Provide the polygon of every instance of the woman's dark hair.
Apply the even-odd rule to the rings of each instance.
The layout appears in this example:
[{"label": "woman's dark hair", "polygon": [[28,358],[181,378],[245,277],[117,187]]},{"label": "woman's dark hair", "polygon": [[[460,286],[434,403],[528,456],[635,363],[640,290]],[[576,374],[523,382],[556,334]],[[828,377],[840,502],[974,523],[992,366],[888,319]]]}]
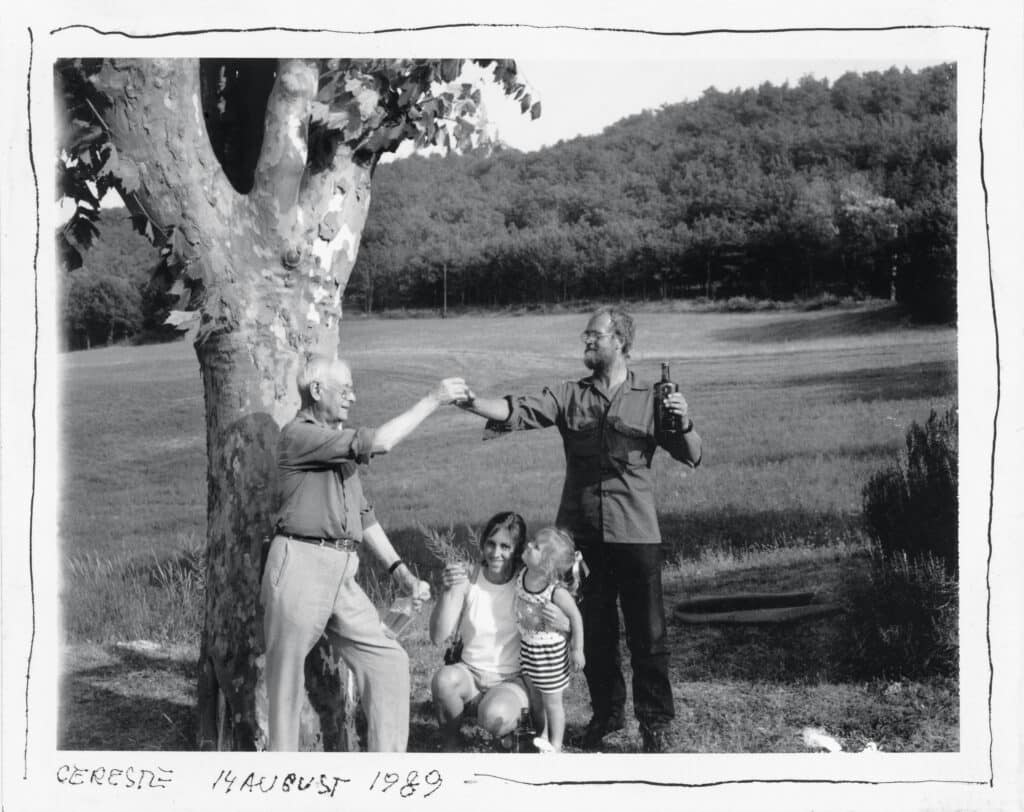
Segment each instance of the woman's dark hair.
[{"label": "woman's dark hair", "polygon": [[507,531],[514,546],[513,557],[514,569],[521,565],[521,558],[527,539],[527,528],[525,520],[520,514],[509,511],[505,511],[496,514],[488,520],[480,537],[481,550],[485,541],[498,531],[503,529]]}]

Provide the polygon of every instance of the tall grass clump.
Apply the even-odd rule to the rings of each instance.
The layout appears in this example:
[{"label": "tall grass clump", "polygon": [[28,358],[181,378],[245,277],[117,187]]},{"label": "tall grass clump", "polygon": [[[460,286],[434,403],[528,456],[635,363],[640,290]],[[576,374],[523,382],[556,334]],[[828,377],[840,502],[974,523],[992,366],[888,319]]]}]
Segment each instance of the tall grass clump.
[{"label": "tall grass clump", "polygon": [[857,677],[912,678],[933,675],[955,675],[958,666],[957,413],[953,408],[940,418],[933,409],[924,427],[913,422],[906,434],[906,448],[897,463],[871,476],[863,490],[863,515],[872,545],[867,573],[848,587],[849,639],[844,642],[846,668]]},{"label": "tall grass clump", "polygon": [[873,475],[863,489],[863,513],[869,537],[886,553],[904,550],[912,559],[931,554],[939,559],[951,575],[958,572],[958,412],[953,408],[940,417],[933,409],[924,427],[913,421],[906,434],[906,450],[895,464]]},{"label": "tall grass clump", "polygon": [[140,556],[92,554],[68,557],[65,566],[62,593],[63,620],[66,638],[71,641],[108,642],[144,639],[168,643],[195,643],[202,625],[205,597],[205,545],[202,540],[189,536],[181,540],[181,546],[169,556],[159,557],[154,553]]},{"label": "tall grass clump", "polygon": [[859,678],[912,679],[936,675],[955,676],[958,668],[958,581],[938,558],[927,554],[912,558],[904,551],[885,553],[876,547],[871,554],[871,564],[864,579],[849,588],[848,597],[850,622],[841,658],[848,673]]}]

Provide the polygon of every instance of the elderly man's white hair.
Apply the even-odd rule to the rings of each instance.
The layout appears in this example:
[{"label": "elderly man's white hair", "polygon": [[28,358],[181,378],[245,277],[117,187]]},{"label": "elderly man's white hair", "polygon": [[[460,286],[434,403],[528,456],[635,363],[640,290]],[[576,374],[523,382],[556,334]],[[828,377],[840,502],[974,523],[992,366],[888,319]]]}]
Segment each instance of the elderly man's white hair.
[{"label": "elderly man's white hair", "polygon": [[308,402],[310,386],[315,381],[325,383],[330,379],[333,367],[337,364],[348,367],[347,363],[340,359],[334,359],[325,355],[314,355],[302,366],[297,375],[296,382],[300,396],[304,402]]}]

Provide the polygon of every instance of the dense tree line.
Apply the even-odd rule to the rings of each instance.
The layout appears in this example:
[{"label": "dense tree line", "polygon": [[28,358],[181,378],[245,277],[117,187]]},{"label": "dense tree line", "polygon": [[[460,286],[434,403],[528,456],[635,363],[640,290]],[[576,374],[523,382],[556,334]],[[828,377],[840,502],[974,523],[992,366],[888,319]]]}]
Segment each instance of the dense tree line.
[{"label": "dense tree line", "polygon": [[[805,77],[797,83],[722,92],[709,88],[699,100],[632,115],[591,137],[579,137],[529,154],[502,147],[395,161],[376,168],[371,207],[356,265],[345,293],[348,304],[368,311],[402,307],[493,307],[603,297],[638,299],[747,296],[782,300],[820,294],[888,297],[894,284],[897,298],[920,318],[949,321],[956,317],[956,70],[948,63],[927,69],[846,74],[834,82]],[[133,231],[147,226],[123,208],[99,211],[91,241],[66,232],[60,242],[66,271],[62,312],[68,347],[84,347],[139,335],[174,335],[161,325],[174,301],[163,279],[151,278],[159,258],[149,241]]]},{"label": "dense tree line", "polygon": [[631,299],[746,296],[782,299],[820,294],[888,297],[891,290],[916,316],[938,320],[955,319],[956,173],[956,66],[947,64],[924,69],[846,74],[832,83],[807,76],[796,84],[722,92],[709,88],[699,100],[642,112],[610,126],[599,136],[580,137],[528,154],[512,150],[407,159],[379,166],[360,255],[346,294],[350,303],[368,310],[393,307],[492,306],[613,296]]},{"label": "dense tree line", "polygon": [[161,278],[154,275],[158,268],[159,252],[138,231],[127,208],[117,207],[100,209],[94,222],[96,234],[87,250],[72,237],[59,243],[67,248],[63,255],[65,277],[60,304],[63,329],[63,343],[69,349],[80,349],[148,335],[158,339],[175,337],[176,331],[163,325],[172,301]]}]

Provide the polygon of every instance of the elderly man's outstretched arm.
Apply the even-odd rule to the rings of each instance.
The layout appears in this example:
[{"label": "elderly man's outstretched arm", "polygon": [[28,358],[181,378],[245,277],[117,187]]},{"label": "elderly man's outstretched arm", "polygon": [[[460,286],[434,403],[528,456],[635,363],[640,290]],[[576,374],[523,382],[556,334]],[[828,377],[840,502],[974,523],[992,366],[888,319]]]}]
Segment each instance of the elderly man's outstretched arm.
[{"label": "elderly man's outstretched arm", "polygon": [[469,390],[462,378],[449,378],[441,381],[436,388],[406,411],[376,428],[371,449],[372,454],[386,453],[413,432],[423,420],[436,410],[439,406],[453,403],[466,398]]}]

